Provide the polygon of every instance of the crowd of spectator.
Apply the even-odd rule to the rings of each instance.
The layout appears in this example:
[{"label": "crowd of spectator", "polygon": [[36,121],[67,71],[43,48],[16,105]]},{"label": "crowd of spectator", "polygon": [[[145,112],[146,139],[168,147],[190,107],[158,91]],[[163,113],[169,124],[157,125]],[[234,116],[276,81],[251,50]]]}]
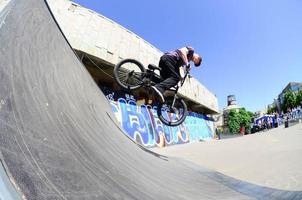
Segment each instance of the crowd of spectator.
[{"label": "crowd of spectator", "polygon": [[255,119],[254,118],[254,122],[251,127],[251,132],[254,133],[259,131],[263,131],[283,125],[288,128],[289,122],[293,121],[297,121],[302,119],[302,110],[301,106],[298,106],[298,107],[288,110],[288,112],[284,113],[283,112],[279,114],[278,113],[274,113],[270,115],[264,115]]}]

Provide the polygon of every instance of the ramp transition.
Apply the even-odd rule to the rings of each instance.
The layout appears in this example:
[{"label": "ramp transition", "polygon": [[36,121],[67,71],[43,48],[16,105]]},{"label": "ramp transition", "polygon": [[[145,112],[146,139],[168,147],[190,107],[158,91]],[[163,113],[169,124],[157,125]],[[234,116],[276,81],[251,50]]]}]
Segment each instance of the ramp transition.
[{"label": "ramp transition", "polygon": [[55,22],[46,2],[41,0],[11,0],[10,9],[5,9],[5,17],[1,17],[0,43],[0,157],[3,169],[11,184],[17,192],[20,198],[27,199],[71,199],[75,200],[94,199],[191,199],[302,199],[301,192],[283,191],[265,188],[242,182],[182,160],[164,157],[147,150],[135,144],[124,135],[113,115],[109,104],[84,67],[77,58]]}]

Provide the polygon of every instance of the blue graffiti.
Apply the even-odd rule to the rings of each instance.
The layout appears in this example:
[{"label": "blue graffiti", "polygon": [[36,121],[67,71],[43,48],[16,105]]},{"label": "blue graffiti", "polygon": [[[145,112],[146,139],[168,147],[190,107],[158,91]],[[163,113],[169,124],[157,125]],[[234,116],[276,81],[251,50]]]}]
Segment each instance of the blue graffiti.
[{"label": "blue graffiti", "polygon": [[[181,125],[174,127],[167,126],[162,123],[157,116],[157,108],[158,107],[144,104],[139,105],[136,99],[132,96],[128,94],[119,94],[106,89],[107,94],[106,96],[117,119],[120,123],[126,134],[132,138],[135,141],[147,147],[161,146],[160,147],[171,145],[211,139],[214,137],[213,122],[207,119],[207,117],[198,113],[190,112],[185,121]],[[174,118],[178,116],[165,113],[166,117],[170,117]]]}]

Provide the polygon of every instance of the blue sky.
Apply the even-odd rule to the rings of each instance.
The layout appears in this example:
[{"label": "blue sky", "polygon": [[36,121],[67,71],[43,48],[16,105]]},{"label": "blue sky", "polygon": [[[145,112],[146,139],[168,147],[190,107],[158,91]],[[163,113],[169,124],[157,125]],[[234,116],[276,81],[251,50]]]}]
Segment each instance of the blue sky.
[{"label": "blue sky", "polygon": [[226,107],[227,95],[232,94],[236,95],[238,104],[251,111],[261,110],[275,98],[290,81],[302,82],[302,0],[252,0],[248,1],[234,0],[154,0],[150,1],[132,0],[123,1],[119,0],[102,1],[86,0],[73,0],[76,2],[109,18],[135,33],[159,49],[164,52],[188,45],[193,46],[197,52],[203,56],[203,63],[201,67],[192,69],[192,74],[205,86],[218,97],[219,109]]}]

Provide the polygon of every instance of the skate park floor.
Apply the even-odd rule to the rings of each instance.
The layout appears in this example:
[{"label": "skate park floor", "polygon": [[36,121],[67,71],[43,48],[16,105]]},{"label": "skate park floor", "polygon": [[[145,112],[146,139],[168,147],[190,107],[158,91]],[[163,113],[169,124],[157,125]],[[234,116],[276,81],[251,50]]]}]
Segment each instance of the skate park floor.
[{"label": "skate park floor", "polygon": [[154,148],[153,151],[168,156],[184,158],[195,163],[222,173],[229,176],[255,184],[263,186],[285,190],[302,191],[302,147],[301,143],[302,139],[302,123],[300,123],[285,129],[284,126],[267,131],[233,138],[217,140],[213,140],[205,142],[198,142],[180,145],[169,146],[165,148]]}]

